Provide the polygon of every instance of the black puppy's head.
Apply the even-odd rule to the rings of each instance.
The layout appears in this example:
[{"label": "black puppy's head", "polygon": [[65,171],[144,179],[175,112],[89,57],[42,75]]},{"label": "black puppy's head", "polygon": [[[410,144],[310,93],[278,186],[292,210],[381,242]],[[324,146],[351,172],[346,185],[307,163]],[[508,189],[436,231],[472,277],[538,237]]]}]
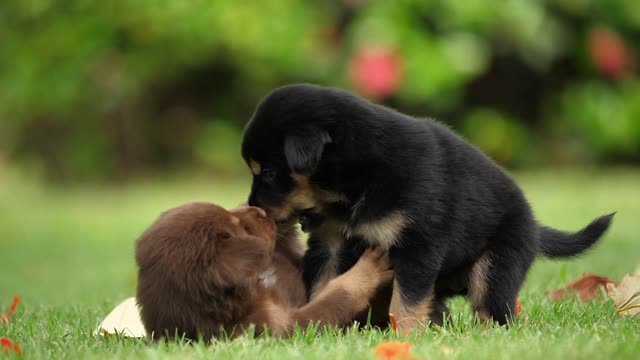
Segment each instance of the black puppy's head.
[{"label": "black puppy's head", "polygon": [[340,201],[341,195],[318,189],[309,179],[317,172],[325,152],[333,143],[332,128],[335,123],[335,105],[331,91],[321,87],[310,85],[290,85],[275,90],[260,103],[245,129],[242,144],[242,154],[253,175],[253,183],[249,199],[249,205],[262,207],[276,222],[289,222],[304,212],[330,202]]}]

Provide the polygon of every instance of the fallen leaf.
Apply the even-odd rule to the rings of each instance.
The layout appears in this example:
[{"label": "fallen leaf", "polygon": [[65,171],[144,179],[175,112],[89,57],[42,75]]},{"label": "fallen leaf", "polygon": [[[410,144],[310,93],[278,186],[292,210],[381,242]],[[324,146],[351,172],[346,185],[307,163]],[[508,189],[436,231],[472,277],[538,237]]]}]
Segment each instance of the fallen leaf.
[{"label": "fallen leaf", "polygon": [[394,314],[390,313],[389,314],[390,321],[393,331],[396,332],[397,332],[398,327],[397,324],[397,320]]},{"label": "fallen leaf", "polygon": [[577,296],[581,302],[585,302],[596,299],[602,299],[602,295],[599,289],[604,289],[607,284],[612,282],[608,277],[597,275],[587,272],[580,278],[570,283],[566,287],[553,290],[549,290],[545,291],[552,297],[550,298],[554,301],[564,300],[567,294],[572,297]]},{"label": "fallen leaf", "polygon": [[16,295],[15,294],[12,305],[10,307],[9,311],[6,312],[1,315],[0,316],[0,325],[8,325],[10,319],[17,309],[17,307],[20,301],[20,297]]},{"label": "fallen leaf", "polygon": [[519,315],[522,311],[522,306],[520,301],[518,297],[516,300],[515,313],[515,315]]},{"label": "fallen leaf", "polygon": [[412,345],[408,342],[389,341],[380,344],[376,346],[374,350],[376,359],[383,360],[408,360],[419,359],[416,356],[411,354]]},{"label": "fallen leaf", "polygon": [[625,275],[619,284],[611,283],[607,284],[606,288],[607,294],[614,302],[618,315],[623,316],[633,316],[640,313],[640,276],[630,275]]},{"label": "fallen leaf", "polygon": [[11,340],[6,338],[0,338],[0,345],[7,355],[9,355],[12,351],[16,352],[19,356],[22,356],[22,350],[19,345],[15,343]]},{"label": "fallen leaf", "polygon": [[127,338],[134,338],[145,337],[146,333],[139,314],[139,309],[135,301],[135,298],[131,297],[122,302],[113,310],[107,316],[102,322],[98,328],[94,333],[94,335],[101,335],[105,336],[110,335],[121,335]]}]

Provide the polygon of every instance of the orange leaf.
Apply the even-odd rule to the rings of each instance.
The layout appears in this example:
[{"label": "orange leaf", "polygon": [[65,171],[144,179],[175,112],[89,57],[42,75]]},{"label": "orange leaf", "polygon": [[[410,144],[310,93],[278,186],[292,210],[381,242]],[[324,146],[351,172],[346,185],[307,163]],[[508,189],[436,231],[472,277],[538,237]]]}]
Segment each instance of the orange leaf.
[{"label": "orange leaf", "polygon": [[554,290],[549,290],[545,291],[551,296],[552,301],[558,301],[564,299],[567,294],[578,297],[580,301],[585,302],[596,299],[598,300],[602,299],[601,293],[598,289],[604,289],[607,283],[613,283],[608,277],[597,275],[587,272],[580,278],[568,284],[565,288],[561,288]]},{"label": "orange leaf", "polygon": [[15,312],[20,301],[20,297],[17,295],[15,295],[14,298],[13,302],[10,308],[10,312],[13,313]]},{"label": "orange leaf", "polygon": [[376,346],[374,350],[376,358],[380,360],[398,360],[409,359],[411,358],[410,353],[412,347],[411,343],[407,342],[390,341],[382,343]]},{"label": "orange leaf", "polygon": [[519,315],[520,314],[522,310],[522,306],[520,301],[518,297],[516,300],[515,313],[515,315]]},{"label": "orange leaf", "polygon": [[18,303],[20,302],[20,297],[16,295],[15,294],[12,305],[10,306],[10,310],[0,315],[0,325],[8,325],[11,317],[14,312],[16,311]]},{"label": "orange leaf", "polygon": [[390,313],[389,312],[389,316],[392,328],[395,331],[393,332],[397,332],[398,327],[397,324],[397,320],[394,314]]},{"label": "orange leaf", "polygon": [[6,338],[0,338],[0,345],[4,351],[8,354],[12,351],[15,351],[18,355],[22,356],[22,350],[19,345],[14,343],[14,342]]}]

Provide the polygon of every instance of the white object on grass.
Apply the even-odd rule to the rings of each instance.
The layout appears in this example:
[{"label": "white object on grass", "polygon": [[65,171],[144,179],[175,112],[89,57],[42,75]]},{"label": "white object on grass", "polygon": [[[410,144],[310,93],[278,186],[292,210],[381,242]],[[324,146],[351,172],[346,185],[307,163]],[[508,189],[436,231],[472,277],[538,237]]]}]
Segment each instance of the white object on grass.
[{"label": "white object on grass", "polygon": [[134,297],[132,297],[125,300],[109,313],[99,326],[93,334],[105,336],[112,335],[120,335],[126,338],[137,338],[146,337],[146,333],[139,314],[139,310]]}]

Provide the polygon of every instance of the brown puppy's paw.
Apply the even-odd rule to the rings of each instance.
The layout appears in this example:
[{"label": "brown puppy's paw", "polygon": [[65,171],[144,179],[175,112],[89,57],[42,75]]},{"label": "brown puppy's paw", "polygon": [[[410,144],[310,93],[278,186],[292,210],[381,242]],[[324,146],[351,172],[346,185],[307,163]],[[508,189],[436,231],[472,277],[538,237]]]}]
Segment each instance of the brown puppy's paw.
[{"label": "brown puppy's paw", "polygon": [[358,261],[350,271],[354,271],[354,277],[357,277],[361,283],[366,283],[370,287],[374,289],[383,284],[390,282],[393,278],[393,272],[391,263],[388,254],[388,252],[378,247],[371,247],[365,251]]}]

